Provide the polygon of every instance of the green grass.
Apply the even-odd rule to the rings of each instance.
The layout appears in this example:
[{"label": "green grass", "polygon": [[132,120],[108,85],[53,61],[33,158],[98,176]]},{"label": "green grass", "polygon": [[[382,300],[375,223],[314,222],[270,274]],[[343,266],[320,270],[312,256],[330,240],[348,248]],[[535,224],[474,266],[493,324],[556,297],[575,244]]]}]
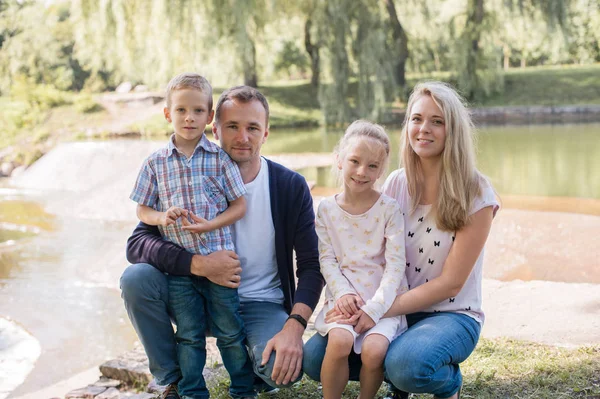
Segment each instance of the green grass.
[{"label": "green grass", "polygon": [[505,75],[505,89],[503,93],[495,95],[485,100],[481,105],[486,106],[526,106],[543,105],[547,106],[566,105],[600,104],[600,64],[577,66],[536,67],[521,69],[516,68],[508,71]]},{"label": "green grass", "polygon": [[[546,398],[583,398],[587,399],[600,398],[600,346],[594,346],[571,349],[559,348],[538,344],[506,339],[482,339],[472,356],[461,365],[464,380],[462,398],[492,399],[509,398],[531,399]],[[305,377],[291,389],[282,389],[278,394],[261,397],[276,399],[316,399],[322,397],[318,384]],[[211,398],[227,398],[227,379],[222,377],[211,387]],[[359,390],[358,382],[350,382],[345,390],[343,398],[348,399],[357,397]],[[411,395],[412,399],[431,399],[431,395]],[[385,390],[382,386],[376,398],[384,398]]]}]

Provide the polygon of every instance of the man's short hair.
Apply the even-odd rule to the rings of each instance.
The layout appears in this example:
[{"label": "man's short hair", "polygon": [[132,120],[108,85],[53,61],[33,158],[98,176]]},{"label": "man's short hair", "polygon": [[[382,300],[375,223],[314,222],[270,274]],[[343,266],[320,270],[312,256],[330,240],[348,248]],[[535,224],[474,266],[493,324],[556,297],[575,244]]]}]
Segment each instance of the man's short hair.
[{"label": "man's short hair", "polygon": [[171,79],[166,88],[166,103],[169,108],[171,104],[171,96],[174,91],[185,89],[195,89],[207,95],[208,97],[208,112],[212,111],[213,104],[212,91],[212,87],[206,78],[196,73],[187,72],[178,75]]},{"label": "man's short hair", "polygon": [[226,101],[237,100],[246,103],[256,100],[261,103],[266,112],[266,126],[268,126],[269,120],[269,106],[267,100],[263,94],[255,88],[248,86],[242,86],[233,87],[224,91],[218,99],[215,111],[215,123],[219,122],[222,106]]}]

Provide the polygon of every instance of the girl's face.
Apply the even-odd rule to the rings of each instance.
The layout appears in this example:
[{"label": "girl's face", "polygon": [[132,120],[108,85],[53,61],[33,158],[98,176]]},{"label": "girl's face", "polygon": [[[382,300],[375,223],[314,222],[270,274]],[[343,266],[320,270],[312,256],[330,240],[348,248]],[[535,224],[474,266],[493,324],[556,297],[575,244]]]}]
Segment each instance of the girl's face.
[{"label": "girl's face", "polygon": [[446,122],[442,111],[429,95],[423,95],[413,104],[409,118],[407,132],[410,145],[414,152],[422,159],[439,159],[445,147],[446,131]]},{"label": "girl's face", "polygon": [[343,155],[338,158],[338,167],[342,172],[344,186],[345,190],[358,193],[370,190],[383,172],[385,157],[385,151],[380,144],[363,139],[358,138],[351,143]]}]

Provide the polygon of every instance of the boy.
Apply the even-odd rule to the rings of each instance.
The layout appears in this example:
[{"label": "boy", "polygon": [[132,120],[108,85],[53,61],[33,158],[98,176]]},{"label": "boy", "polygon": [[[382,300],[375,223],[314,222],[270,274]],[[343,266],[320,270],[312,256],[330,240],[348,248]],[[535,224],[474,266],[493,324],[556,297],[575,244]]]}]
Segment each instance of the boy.
[{"label": "boy", "polygon": [[[210,142],[204,135],[204,128],[213,120],[212,89],[205,77],[191,73],[184,73],[173,78],[167,86],[164,113],[166,120],[173,124],[174,132],[166,146],[152,154],[143,165],[130,198],[138,203],[137,216],[146,224],[158,226],[162,236],[192,252],[204,255],[221,250],[234,250],[230,225],[244,216],[246,204],[244,199],[245,189],[238,167],[221,148]],[[239,301],[237,290],[217,285],[202,277],[168,275],[169,311],[176,324],[177,355],[183,378],[178,383],[178,392],[183,397],[202,399],[210,397],[202,373],[206,361],[205,338],[207,327],[216,338],[225,366],[231,377],[230,395],[235,399],[256,397],[253,387],[254,373],[244,344],[245,332],[239,313]]]}]

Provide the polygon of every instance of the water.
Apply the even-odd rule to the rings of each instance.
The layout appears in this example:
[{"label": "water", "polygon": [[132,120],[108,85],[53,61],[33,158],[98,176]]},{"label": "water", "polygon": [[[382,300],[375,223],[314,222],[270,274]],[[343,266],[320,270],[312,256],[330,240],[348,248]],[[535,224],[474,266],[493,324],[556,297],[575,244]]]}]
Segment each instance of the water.
[{"label": "water", "polygon": [[[115,158],[108,161],[96,156],[85,169],[103,168],[105,180],[99,180],[107,193],[96,193],[92,208],[97,208],[96,219],[73,217],[68,212],[78,207],[87,211],[86,202],[91,197],[77,192],[59,203],[63,212],[59,215],[48,214],[44,209],[49,199],[30,192],[0,187],[0,316],[15,320],[40,342],[42,350],[39,359],[23,384],[13,392],[13,396],[34,391],[90,368],[131,348],[136,337],[127,317],[118,290],[118,278],[127,263],[124,256],[125,241],[135,224],[133,211],[128,222],[109,222],[101,220],[103,207],[116,214],[117,201],[127,201],[128,192],[111,193],[130,189],[130,182],[114,182],[115,178],[106,170],[106,164],[118,167],[129,170],[142,162]],[[482,128],[478,145],[478,166],[489,177],[500,194],[600,199],[600,124],[529,126]],[[264,154],[311,152],[330,152],[341,136],[342,131],[325,133],[320,130],[272,131],[263,149]],[[330,174],[306,169],[305,174],[308,180],[320,180],[319,184],[335,186]],[[88,183],[75,181],[79,175],[57,170],[60,185],[71,187]],[[77,151],[77,165],[82,165],[81,153],[85,150],[84,160],[94,156],[94,144]],[[123,153],[128,154],[141,142],[127,143],[118,143]],[[390,130],[394,148],[398,148],[399,130]],[[114,151],[114,147],[104,148],[106,143],[97,145],[97,152]],[[393,152],[390,171],[398,164],[397,150]]]},{"label": "water", "polygon": [[5,240],[0,245],[0,316],[17,321],[22,327],[38,341],[42,351],[33,369],[19,388],[12,392],[13,396],[35,391],[95,366],[131,348],[136,338],[129,322],[117,289],[119,276],[126,263],[123,254],[125,241],[132,226],[77,219],[60,218],[45,213],[40,205],[41,198],[34,199],[10,190],[1,190],[0,195],[0,223],[21,223],[27,226],[26,232],[6,230],[0,235]]},{"label": "water", "polygon": [[[477,146],[479,169],[491,179],[494,186],[500,194],[536,196],[590,198],[600,199],[600,124],[573,124],[569,125],[547,125],[492,127],[484,127],[479,130]],[[272,132],[263,148],[263,154],[313,152],[331,152],[343,132],[330,132],[326,134],[318,130],[306,131]],[[335,187],[334,180],[329,173],[318,176],[314,170],[303,171],[309,180],[315,180],[320,185]],[[399,148],[400,129],[391,129],[387,130],[392,140],[392,148]],[[390,161],[390,171],[395,170],[399,162],[398,151],[393,151]]]}]

